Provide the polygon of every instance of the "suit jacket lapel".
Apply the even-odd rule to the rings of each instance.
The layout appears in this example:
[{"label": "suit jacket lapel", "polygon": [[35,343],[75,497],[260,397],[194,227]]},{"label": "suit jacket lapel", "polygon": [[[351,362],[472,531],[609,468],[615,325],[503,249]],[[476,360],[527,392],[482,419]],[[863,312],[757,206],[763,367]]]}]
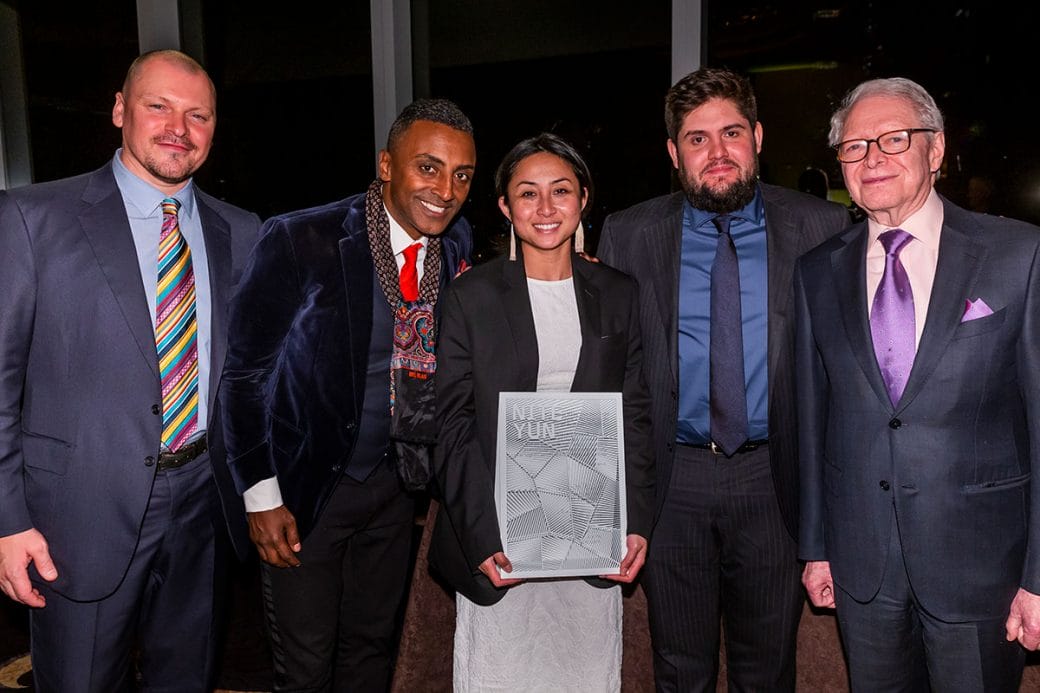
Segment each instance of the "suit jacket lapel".
[{"label": "suit jacket lapel", "polygon": [[590,271],[590,264],[576,254],[572,259],[574,286],[579,317],[582,344],[571,391],[586,391],[595,387],[599,379],[599,364],[591,362],[592,346],[603,337],[601,312],[604,308],[600,301],[598,288],[591,282]]},{"label": "suit jacket lapel", "polygon": [[779,366],[778,361],[786,332],[794,266],[801,249],[797,241],[796,228],[797,222],[785,205],[775,203],[763,192],[766,226],[768,282],[768,345],[769,401],[772,401],[772,389],[778,379],[774,376]]},{"label": "suit jacket lapel", "polygon": [[516,359],[515,372],[519,374],[518,391],[532,391],[536,389],[539,363],[537,338],[522,257],[519,252],[516,261],[506,261],[502,263],[503,301],[506,320],[509,326]]},{"label": "suit jacket lapel", "polygon": [[159,374],[154,327],[151,322],[150,313],[141,277],[141,271],[123,200],[116,185],[109,165],[96,173],[88,184],[82,199],[89,205],[79,217],[82,228],[110,288],[115,296],[131,332],[144,358],[157,378]]},{"label": "suit jacket lapel", "polygon": [[[354,383],[364,383],[367,375],[369,349],[372,331],[373,300],[385,301],[382,293],[374,294],[375,271],[363,215],[349,214],[343,224],[344,236],[339,242],[339,248],[344,280],[345,299],[340,307],[343,312],[343,318],[336,327],[345,333],[343,339],[346,349],[345,357],[349,359]],[[363,388],[356,388],[351,399],[357,410],[353,413],[344,413],[343,417],[359,414],[362,406]],[[351,228],[351,220],[358,220],[361,228]]]},{"label": "suit jacket lapel", "polygon": [[898,407],[902,409],[910,403],[936,367],[963,315],[965,300],[972,295],[986,252],[982,246],[970,238],[964,227],[972,222],[966,218],[955,218],[951,224],[949,205],[945,205],[945,217],[940,240],[937,266],[924,329],[911,372]]},{"label": "suit jacket lapel", "polygon": [[653,277],[654,287],[667,340],[668,360],[673,381],[678,378],[677,335],[678,297],[681,256],[681,242],[683,218],[683,193],[675,193],[672,198],[672,209],[663,218],[647,227],[645,237],[647,248],[647,259],[650,265],[649,274]]},{"label": "suit jacket lapel", "polygon": [[227,312],[226,308],[231,298],[231,253],[230,230],[225,220],[206,204],[201,195],[195,194],[196,202],[198,206],[206,250],[209,276],[210,321],[210,340],[211,346],[208,393],[208,411],[211,417],[215,411],[215,402],[222,369],[226,354]]},{"label": "suit jacket lapel", "polygon": [[890,405],[890,399],[873,348],[873,341],[870,329],[866,295],[866,252],[868,236],[867,224],[863,221],[841,235],[846,244],[832,254],[832,268],[841,316],[850,347],[877,396],[885,403]]}]

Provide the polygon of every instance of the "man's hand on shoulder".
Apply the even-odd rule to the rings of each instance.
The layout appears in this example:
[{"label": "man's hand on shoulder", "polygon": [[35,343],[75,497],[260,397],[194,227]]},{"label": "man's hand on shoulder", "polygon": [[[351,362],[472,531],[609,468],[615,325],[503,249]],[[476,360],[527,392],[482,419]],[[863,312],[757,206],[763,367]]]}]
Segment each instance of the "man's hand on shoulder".
[{"label": "man's hand on shoulder", "polygon": [[1020,588],[1012,602],[1006,624],[1006,640],[1011,641],[1018,640],[1026,650],[1037,650],[1040,646],[1040,596]]},{"label": "man's hand on shoulder", "polygon": [[16,534],[0,537],[0,589],[13,600],[31,607],[45,607],[46,601],[42,594],[31,584],[28,573],[28,566],[35,561],[37,571],[46,581],[54,581],[58,574],[50,555],[46,540],[40,532],[33,528]]},{"label": "man's hand on shoulder", "polygon": [[276,567],[292,567],[299,566],[300,562],[296,555],[302,548],[294,516],[285,506],[281,505],[273,509],[247,513],[250,538],[256,546],[262,560]]}]

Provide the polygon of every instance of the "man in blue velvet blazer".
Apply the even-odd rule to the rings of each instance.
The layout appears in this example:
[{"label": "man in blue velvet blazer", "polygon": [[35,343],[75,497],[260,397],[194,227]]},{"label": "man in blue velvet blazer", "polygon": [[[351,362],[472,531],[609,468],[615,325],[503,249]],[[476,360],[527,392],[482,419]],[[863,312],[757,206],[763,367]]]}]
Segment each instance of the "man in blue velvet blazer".
[{"label": "man in blue velvet blazer", "polygon": [[[249,545],[240,500],[226,471],[217,399],[220,368],[225,356],[226,307],[259,229],[258,217],[204,194],[190,176],[207,159],[215,127],[215,93],[209,77],[193,59],[174,50],[143,54],[132,65],[113,108],[112,122],[122,130],[122,146],[111,162],[91,174],[0,192],[0,590],[31,608],[32,664],[37,691],[124,691],[134,684],[134,662],[147,690],[211,691],[216,649],[216,598],[225,557],[219,486],[231,530],[244,556]],[[195,294],[198,405],[196,432],[173,449],[160,444],[163,420],[160,366],[156,341],[159,242],[165,198],[177,200],[180,231],[191,252]]]},{"label": "man in blue velvet blazer", "polygon": [[[396,468],[397,451],[423,442],[403,420],[409,412],[423,414],[430,401],[420,401],[413,386],[432,385],[434,351],[429,339],[440,288],[467,265],[471,244],[470,228],[458,213],[467,196],[476,159],[471,124],[455,105],[445,100],[420,100],[406,107],[391,128],[386,149],[380,154],[379,179],[364,193],[328,205],[275,217],[267,222],[232,308],[228,355],[223,386],[230,468],[247,507],[251,536],[264,561],[263,582],[275,664],[276,690],[386,690],[392,670],[396,618],[407,584],[415,501],[402,487]],[[411,297],[404,286],[410,246],[417,254],[418,294]]]}]

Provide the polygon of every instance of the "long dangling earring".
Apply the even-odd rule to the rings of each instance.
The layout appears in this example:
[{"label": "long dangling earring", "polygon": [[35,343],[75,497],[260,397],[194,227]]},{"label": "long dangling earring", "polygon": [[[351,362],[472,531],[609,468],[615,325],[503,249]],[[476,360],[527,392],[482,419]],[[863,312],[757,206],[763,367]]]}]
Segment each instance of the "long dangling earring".
[{"label": "long dangling earring", "polygon": [[574,253],[584,253],[584,232],[582,220],[580,220],[574,235]]},{"label": "long dangling earring", "polygon": [[511,221],[510,228],[510,244],[509,261],[516,261],[516,239],[514,229],[512,222]]}]

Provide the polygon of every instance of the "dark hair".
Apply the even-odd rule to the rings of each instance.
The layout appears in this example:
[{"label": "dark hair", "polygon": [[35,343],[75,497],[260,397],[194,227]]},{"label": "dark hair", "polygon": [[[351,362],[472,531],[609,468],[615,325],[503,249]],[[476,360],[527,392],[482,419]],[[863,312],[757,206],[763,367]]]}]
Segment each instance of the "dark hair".
[{"label": "dark hair", "polygon": [[507,153],[495,172],[495,187],[497,196],[508,199],[507,188],[521,162],[528,157],[538,153],[547,153],[557,156],[571,166],[580,188],[584,189],[586,201],[585,211],[591,210],[593,188],[590,170],[583,158],[573,146],[563,139],[553,133],[542,133],[519,142]]},{"label": "dark hair", "polygon": [[757,123],[757,102],[749,81],[744,77],[728,69],[704,67],[685,76],[668,90],[665,101],[665,122],[668,135],[673,142],[677,141],[682,123],[688,114],[708,101],[715,98],[727,99],[733,102],[752,127]]},{"label": "dark hair", "polygon": [[392,151],[399,139],[410,126],[418,121],[429,121],[446,125],[456,130],[473,135],[473,128],[471,122],[454,102],[444,99],[417,99],[404,108],[392,124],[388,134],[386,150]]}]

